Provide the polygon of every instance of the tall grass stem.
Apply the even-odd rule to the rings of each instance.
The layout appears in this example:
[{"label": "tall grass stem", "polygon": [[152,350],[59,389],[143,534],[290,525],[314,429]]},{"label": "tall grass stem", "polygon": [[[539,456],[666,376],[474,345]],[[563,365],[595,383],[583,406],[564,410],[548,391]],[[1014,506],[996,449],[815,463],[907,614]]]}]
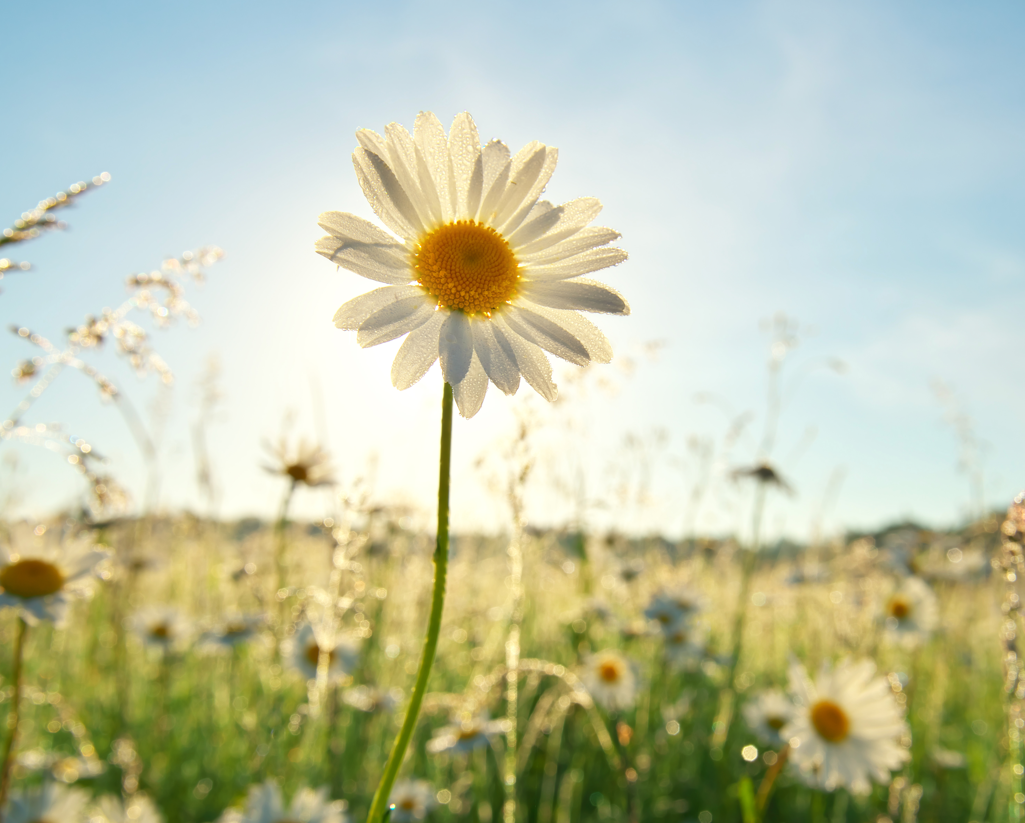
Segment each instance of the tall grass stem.
[{"label": "tall grass stem", "polygon": [[22,683],[22,667],[25,639],[27,632],[28,625],[24,618],[19,617],[18,626],[13,657],[13,669],[12,673],[13,689],[10,712],[7,723],[9,732],[5,745],[2,762],[0,766],[0,823],[2,823],[3,810],[7,797],[20,718],[20,703]]},{"label": "tall grass stem", "polygon": [[453,394],[451,384],[445,383],[443,392],[436,547],[434,555],[435,573],[429,622],[415,684],[399,734],[392,748],[382,777],[374,796],[366,823],[380,823],[384,818],[390,793],[414,730],[426,690],[439,639],[444,602],[448,560],[450,475],[453,407]]}]

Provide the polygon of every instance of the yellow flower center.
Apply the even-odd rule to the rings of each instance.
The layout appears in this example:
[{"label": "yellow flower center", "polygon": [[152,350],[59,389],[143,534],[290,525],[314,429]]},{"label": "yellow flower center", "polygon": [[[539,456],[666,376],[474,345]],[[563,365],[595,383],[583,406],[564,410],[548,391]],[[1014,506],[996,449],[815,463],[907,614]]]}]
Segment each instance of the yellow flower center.
[{"label": "yellow flower center", "polygon": [[[316,667],[319,665],[320,647],[316,644],[312,644],[307,646],[305,655],[307,660],[312,666]],[[328,665],[333,664],[336,656],[335,652],[333,650],[328,653]]]},{"label": "yellow flower center", "polygon": [[405,798],[396,803],[397,807],[405,811],[412,811],[416,810],[417,806],[414,800],[410,798]]},{"label": "yellow flower center", "polygon": [[848,736],[850,728],[850,720],[842,708],[834,702],[827,700],[821,700],[812,706],[810,714],[811,722],[820,736],[830,743],[840,743]]},{"label": "yellow flower center", "polygon": [[775,731],[781,730],[786,723],[785,718],[778,716],[768,716],[765,721],[767,726]]},{"label": "yellow flower center", "polygon": [[164,622],[151,627],[149,633],[151,637],[162,639],[169,639],[171,632],[170,626]]},{"label": "yellow flower center", "polygon": [[472,725],[467,727],[461,727],[458,736],[458,741],[467,741],[476,738],[481,733],[481,729],[476,725]]},{"label": "yellow flower center", "polygon": [[422,237],[412,255],[412,265],[418,282],[444,308],[461,310],[467,314],[490,314],[516,295],[519,276],[518,263],[507,241],[491,227],[469,220],[461,220],[433,229]]},{"label": "yellow flower center", "polygon": [[60,591],[66,581],[60,570],[51,563],[34,559],[26,559],[6,566],[0,569],[0,586],[10,594],[23,598],[43,597]]},{"label": "yellow flower center", "polygon": [[292,479],[297,482],[306,483],[309,478],[309,468],[307,465],[300,463],[285,466],[285,473]]},{"label": "yellow flower center", "polygon": [[600,678],[607,683],[614,683],[618,682],[621,676],[621,668],[617,663],[610,661],[599,664],[598,673]]},{"label": "yellow flower center", "polygon": [[903,596],[897,595],[890,599],[888,606],[888,611],[890,615],[898,620],[904,620],[910,616],[912,609],[911,603]]}]

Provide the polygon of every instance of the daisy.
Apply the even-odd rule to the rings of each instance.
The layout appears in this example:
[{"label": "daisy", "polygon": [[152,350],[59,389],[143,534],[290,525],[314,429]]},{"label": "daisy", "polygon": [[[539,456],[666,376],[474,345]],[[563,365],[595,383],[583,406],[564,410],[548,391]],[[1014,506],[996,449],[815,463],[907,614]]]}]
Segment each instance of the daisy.
[{"label": "daisy", "polygon": [[282,437],[277,444],[266,444],[276,461],[275,465],[263,465],[265,471],[290,478],[294,484],[302,484],[312,487],[331,485],[335,483],[333,468],[330,464],[330,455],[319,446],[301,439],[293,451]]},{"label": "daisy", "polygon": [[643,613],[648,620],[657,622],[660,630],[664,633],[672,631],[681,620],[686,620],[705,609],[705,598],[698,590],[684,586],[662,591],[654,595]]},{"label": "daisy", "polygon": [[327,787],[316,790],[301,788],[295,794],[290,805],[286,809],[280,788],[275,781],[269,780],[261,784],[250,786],[243,811],[228,809],[219,819],[219,823],[345,823],[348,819],[344,812],[345,801],[329,801]]},{"label": "daisy", "polygon": [[362,712],[371,713],[390,711],[397,705],[402,698],[402,693],[400,689],[396,688],[385,690],[378,687],[363,684],[345,690],[342,694],[343,701],[348,705]]},{"label": "daisy", "polygon": [[109,556],[108,552],[96,549],[91,543],[77,542],[59,548],[31,549],[23,553],[14,553],[0,547],[0,607],[8,606],[18,609],[22,618],[31,626],[41,621],[49,621],[61,626],[65,622],[68,606],[72,599],[90,596],[95,582],[97,565]]},{"label": "daisy", "polygon": [[796,702],[791,720],[781,730],[782,738],[789,741],[792,750],[789,757],[810,785],[831,791],[843,785],[856,795],[870,792],[870,778],[884,784],[890,781],[892,770],[900,769],[910,756],[899,740],[910,732],[885,677],[876,676],[874,663],[864,660],[856,663],[842,662],[834,671],[825,665],[813,683],[800,663],[794,662],[790,669],[790,690]]},{"label": "daisy", "polygon": [[475,749],[489,744],[492,736],[506,731],[508,723],[504,720],[490,720],[485,713],[474,716],[470,716],[437,730],[432,738],[426,745],[426,750],[431,753],[467,753]]},{"label": "daisy", "polygon": [[357,342],[365,348],[407,335],[394,360],[391,374],[394,387],[404,390],[417,382],[440,357],[444,381],[451,385],[461,415],[472,418],[482,404],[489,380],[506,394],[515,394],[521,378],[551,402],[558,395],[545,350],[578,365],[611,360],[609,341],[579,311],[628,315],[628,302],[614,290],[581,276],[621,263],[628,255],[609,244],[621,236],[615,230],[588,226],[602,208],[597,198],[583,198],[558,206],[539,199],[555,168],[558,150],[533,141],[512,157],[505,144],[495,139],[482,148],[473,119],[466,113],[456,116],[448,136],[434,113],[420,112],[412,135],[398,124],[389,124],[383,137],[368,129],[356,132],[360,146],[353,155],[357,176],[371,207],[397,238],[353,214],[330,212],[320,215],[319,225],[330,234],[317,242],[316,251],[340,266],[385,285],[344,304],[333,317],[337,328],[357,331]]},{"label": "daisy", "polygon": [[232,615],[225,619],[219,626],[203,633],[198,642],[198,650],[207,653],[221,654],[229,652],[237,646],[249,641],[256,637],[266,624],[265,616],[258,614],[249,615]]},{"label": "daisy", "polygon": [[703,658],[706,647],[707,627],[703,624],[685,620],[679,620],[671,629],[664,631],[664,652],[668,661],[678,667],[691,668]]},{"label": "daisy", "polygon": [[126,801],[112,795],[107,795],[99,798],[89,823],[163,823],[164,819],[150,799],[144,795],[136,794]]},{"label": "daisy", "polygon": [[153,606],[141,609],[132,616],[130,623],[132,630],[145,646],[166,651],[182,646],[187,640],[192,626],[176,608],[164,606]]},{"label": "daisy", "polygon": [[585,662],[580,676],[582,681],[596,703],[609,710],[626,710],[634,705],[638,688],[637,679],[630,661],[616,650],[610,649],[590,655]]},{"label": "daisy", "polygon": [[397,823],[408,823],[408,821],[423,821],[427,814],[436,804],[435,796],[431,786],[426,780],[403,780],[396,783],[389,798],[389,806],[391,810],[390,821]]},{"label": "daisy", "polygon": [[938,608],[936,595],[929,586],[921,578],[912,576],[903,580],[899,587],[894,590],[883,604],[880,618],[884,623],[887,635],[892,639],[909,646],[914,645],[928,637],[934,630],[938,622]]},{"label": "daisy", "polygon": [[328,650],[327,675],[329,682],[336,682],[344,678],[353,671],[358,661],[359,645],[354,639],[341,637],[335,638],[328,637],[323,630],[316,630],[310,623],[305,623],[283,645],[283,657],[287,665],[309,680],[316,680],[322,647]]},{"label": "daisy", "polygon": [[794,709],[790,700],[779,689],[771,689],[760,693],[743,707],[743,716],[749,728],[760,740],[769,745],[776,746],[782,745],[786,741],[780,734],[781,730],[790,722]]},{"label": "daisy", "polygon": [[7,823],[37,823],[50,820],[71,823],[77,823],[84,820],[84,810],[89,800],[88,793],[78,788],[48,782],[19,792],[13,792],[3,813],[2,819]]}]

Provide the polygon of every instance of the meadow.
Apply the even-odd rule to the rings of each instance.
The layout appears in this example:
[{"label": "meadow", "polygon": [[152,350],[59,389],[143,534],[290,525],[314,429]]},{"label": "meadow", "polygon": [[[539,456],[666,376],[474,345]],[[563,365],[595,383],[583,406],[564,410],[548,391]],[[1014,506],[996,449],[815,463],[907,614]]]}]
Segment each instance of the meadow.
[{"label": "meadow", "polygon": [[[534,480],[530,420],[497,459],[510,529],[498,537],[447,533],[452,402],[469,418],[479,410],[489,378],[505,391],[513,378],[495,365],[501,354],[543,395],[550,385],[527,338],[543,327],[548,351],[579,360],[603,360],[608,341],[576,315],[561,331],[546,315],[523,310],[536,330],[514,324],[521,289],[626,315],[628,303],[611,289],[580,281],[578,291],[527,280],[508,243],[500,249],[503,323],[475,306],[423,304],[422,283],[392,286],[432,319],[395,334],[432,334],[436,360],[440,327],[485,325],[493,346],[470,349],[460,369],[441,335],[444,394],[438,530],[420,526],[407,509],[364,493],[342,493],[326,452],[290,433],[271,449],[269,467],[283,488],[278,517],[236,521],[154,512],[155,462],[148,489],[122,489],[90,444],[55,425],[27,423],[34,402],[65,369],[78,369],[114,404],[150,463],[154,444],[122,390],[88,363],[90,351],[110,341],[140,375],[171,376],[137,316],[161,325],[195,318],[183,289],[221,256],[215,248],[188,253],[130,281],[124,305],[89,317],[59,344],[21,326],[13,332],[38,354],[15,365],[13,378],[32,387],[2,427],[3,439],[57,451],[84,480],[82,507],[37,521],[8,518],[0,525],[0,714],[5,735],[0,768],[0,819],[5,823],[204,821],[231,823],[331,823],[378,818],[373,798],[404,717],[412,740],[390,757],[400,780],[379,790],[390,820],[568,823],[572,821],[976,821],[1020,819],[1025,804],[1021,736],[1024,689],[1017,649],[1025,519],[1025,496],[952,532],[906,523],[872,534],[849,534],[800,546],[761,538],[763,512],[789,485],[766,458],[728,474],[752,501],[750,534],[671,539],[595,529],[567,503],[566,527],[535,528],[525,517],[524,498]],[[5,235],[4,246],[58,225],[52,213],[107,178],[99,177],[43,202]],[[777,382],[789,346],[786,320],[777,320],[770,362],[766,440],[771,443],[779,413]],[[424,246],[492,242],[495,230],[459,220],[426,232]],[[333,488],[333,514],[315,522],[292,521],[292,500],[312,488]],[[352,214],[327,213],[319,251],[329,257],[351,253]],[[363,296],[340,308],[335,324],[376,338],[386,334],[360,314]],[[560,242],[608,243],[619,234],[577,225]],[[401,361],[395,385],[414,382],[435,361]],[[604,267],[626,258],[619,249],[601,247],[580,266]],[[555,162],[532,143],[534,178]],[[435,665],[419,669],[425,625]],[[556,227],[563,212],[539,204],[541,222]],[[468,134],[473,121],[461,114],[452,130]],[[447,556],[448,584],[431,587]],[[527,215],[513,195],[506,212]],[[3,270],[28,268],[4,257]]]}]

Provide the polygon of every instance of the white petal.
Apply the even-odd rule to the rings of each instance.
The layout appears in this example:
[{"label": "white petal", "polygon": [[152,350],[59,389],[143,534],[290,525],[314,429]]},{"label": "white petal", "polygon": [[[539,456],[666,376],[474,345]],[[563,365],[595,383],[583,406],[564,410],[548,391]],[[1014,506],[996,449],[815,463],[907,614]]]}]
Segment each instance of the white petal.
[{"label": "white petal", "polygon": [[577,365],[585,365],[592,359],[584,344],[566,329],[537,312],[517,306],[503,312],[503,318],[510,328],[524,338],[534,343],[549,352]]},{"label": "white petal", "polygon": [[421,226],[428,226],[434,221],[428,200],[421,191],[419,179],[415,145],[409,132],[399,124],[391,123],[386,128],[389,165],[416,211]]},{"label": "white petal", "polygon": [[500,329],[490,320],[470,320],[474,341],[474,350],[487,375],[496,386],[507,395],[514,395],[518,388],[520,375],[512,347]]},{"label": "white petal", "polygon": [[627,301],[616,291],[603,284],[583,279],[536,281],[524,281],[520,287],[520,293],[532,302],[554,309],[567,310],[577,310],[600,313],[627,315],[631,312]]},{"label": "white petal", "polygon": [[606,245],[620,238],[620,233],[612,229],[604,227],[587,227],[576,231],[568,237],[546,248],[528,253],[518,253],[518,257],[524,262],[534,265],[545,265],[559,261],[598,247]]},{"label": "white petal", "polygon": [[560,221],[549,233],[521,248],[515,250],[520,254],[532,254],[542,249],[550,247],[572,235],[590,223],[602,209],[600,201],[592,197],[585,197],[570,201],[560,206],[563,211]]},{"label": "white petal", "polygon": [[492,328],[497,337],[499,333],[503,334],[513,351],[519,371],[530,386],[549,402],[554,402],[558,394],[557,388],[552,379],[552,371],[549,361],[540,348],[511,329],[502,316],[494,315],[492,322],[496,325]]},{"label": "white petal", "polygon": [[560,221],[562,214],[562,208],[553,206],[549,201],[540,201],[535,204],[530,213],[516,231],[507,236],[507,240],[513,249],[525,246],[549,232]]},{"label": "white petal", "polygon": [[488,377],[475,353],[471,361],[467,374],[459,383],[453,386],[453,395],[461,416],[465,418],[472,418],[481,408],[486,392],[488,384]]},{"label": "white petal", "polygon": [[450,131],[449,142],[450,155],[455,173],[457,192],[457,216],[470,216],[467,210],[467,203],[475,196],[478,203],[480,195],[479,189],[483,181],[480,141],[476,126],[469,114],[464,112],[456,116]]},{"label": "white petal", "polygon": [[467,374],[473,354],[473,339],[469,320],[463,311],[451,311],[440,331],[439,351],[444,379],[453,386],[459,383]]},{"label": "white petal", "polygon": [[395,339],[427,322],[437,309],[430,297],[421,293],[395,302],[376,312],[361,324],[357,333],[357,342],[362,347],[369,347]]},{"label": "white petal", "polygon": [[[490,191],[500,174],[508,165],[511,169],[511,156],[509,148],[500,140],[491,140],[483,150],[482,157],[484,174],[483,187],[484,192]],[[499,198],[504,190],[504,183],[501,190],[498,194]],[[506,174],[506,181],[509,175]]]},{"label": "white petal", "polygon": [[320,238],[314,248],[321,254],[344,269],[380,283],[390,283],[394,284],[407,283],[413,279],[409,266],[409,251],[403,246],[390,240],[383,243],[370,243],[350,238],[333,236]]},{"label": "white petal", "polygon": [[[532,141],[521,149],[513,158],[510,181],[502,200],[497,207],[493,224],[500,231],[512,215],[517,212],[533,189],[546,165],[547,148],[537,141]],[[533,205],[534,200],[530,200],[529,206]]]},{"label": "white petal", "polygon": [[498,169],[495,179],[486,191],[477,215],[478,220],[493,226],[495,223],[496,211],[505,194],[511,172],[511,160],[506,160],[503,166]]},{"label": "white petal", "polygon": [[364,219],[350,213],[332,211],[322,213],[318,218],[318,225],[333,236],[343,239],[358,241],[363,243],[384,246],[391,245],[400,248],[406,248],[401,244],[396,242],[395,236],[389,234],[376,225]]},{"label": "white petal", "polygon": [[559,262],[547,265],[532,265],[524,268],[524,276],[531,280],[554,280],[567,279],[616,265],[627,259],[627,253],[620,249],[612,247],[604,247],[591,250]]},{"label": "white petal", "polygon": [[[444,223],[454,219],[454,211],[450,198],[454,190],[450,185],[451,165],[447,140],[442,124],[432,112],[420,112],[416,120],[414,131],[414,138],[438,197],[441,210],[439,217]],[[424,175],[421,170],[421,187],[426,190]]]},{"label": "white petal", "polygon": [[[546,147],[543,162],[539,173],[522,198],[520,205],[508,216],[503,213],[499,218],[502,222],[501,231],[506,234],[513,232],[519,227],[531,211],[547,185],[556,167],[558,156],[558,150],[553,147]],[[530,178],[525,175],[525,180]],[[515,178],[513,182],[518,182]]]},{"label": "white petal", "polygon": [[[558,328],[581,343],[592,361],[600,363],[607,363],[611,361],[613,352],[610,344],[604,335],[591,321],[574,311],[556,310],[536,305],[529,307],[529,312]],[[534,318],[528,318],[528,322],[534,323]],[[520,306],[521,312],[524,307]]]},{"label": "white petal", "polygon": [[377,289],[359,296],[349,301],[338,309],[333,318],[335,326],[340,329],[356,331],[373,314],[385,308],[393,303],[423,294],[422,287],[414,286],[390,286]]},{"label": "white petal", "polygon": [[353,152],[353,160],[358,179],[366,197],[371,206],[385,224],[404,239],[414,239],[424,231],[416,211],[392,170],[380,155],[360,147]]},{"label": "white petal", "polygon": [[410,332],[400,347],[392,364],[391,375],[393,386],[401,390],[408,388],[420,380],[437,360],[439,355],[439,341],[440,329],[446,318],[445,312],[436,311],[426,323]]}]

